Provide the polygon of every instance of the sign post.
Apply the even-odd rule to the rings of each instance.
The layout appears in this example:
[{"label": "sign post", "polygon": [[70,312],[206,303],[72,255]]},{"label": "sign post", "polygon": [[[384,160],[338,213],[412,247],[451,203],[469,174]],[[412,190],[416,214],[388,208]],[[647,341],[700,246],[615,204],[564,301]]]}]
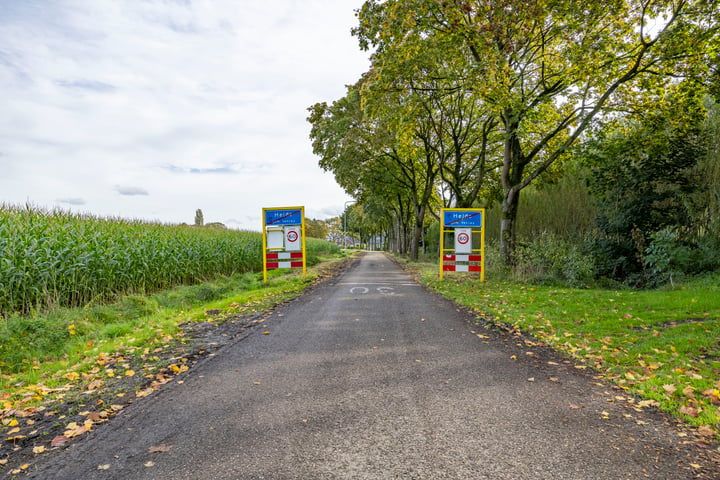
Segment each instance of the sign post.
[{"label": "sign post", "polygon": [[[484,254],[484,231],[485,209],[457,208],[444,208],[441,212],[440,247],[439,278],[444,279],[444,272],[448,271],[463,272],[479,272],[480,281],[485,281]],[[446,237],[452,236],[452,240],[448,239],[446,248]]]},{"label": "sign post", "polygon": [[266,284],[268,270],[291,268],[302,268],[303,275],[306,275],[306,256],[304,207],[285,207],[283,208],[263,208],[262,244],[263,248],[263,279]]}]

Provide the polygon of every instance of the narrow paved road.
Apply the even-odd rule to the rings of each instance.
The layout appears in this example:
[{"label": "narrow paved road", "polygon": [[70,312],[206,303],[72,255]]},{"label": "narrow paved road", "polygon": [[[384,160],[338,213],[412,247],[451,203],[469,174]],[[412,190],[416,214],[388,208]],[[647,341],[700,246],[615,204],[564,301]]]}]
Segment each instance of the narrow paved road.
[{"label": "narrow paved road", "polygon": [[[369,253],[354,268],[277,310],[261,328],[195,367],[185,378],[138,402],[110,422],[66,450],[48,458],[30,477],[61,480],[94,479],[211,479],[441,479],[548,480],[677,479],[694,478],[684,452],[675,448],[677,434],[658,417],[644,416],[624,406],[622,401],[609,402],[617,392],[595,384],[590,376],[557,360],[558,366],[534,359],[529,346],[518,347],[499,336],[479,337],[463,312],[415,283],[383,254]],[[166,451],[152,454],[148,449],[162,445],[171,447]]]}]

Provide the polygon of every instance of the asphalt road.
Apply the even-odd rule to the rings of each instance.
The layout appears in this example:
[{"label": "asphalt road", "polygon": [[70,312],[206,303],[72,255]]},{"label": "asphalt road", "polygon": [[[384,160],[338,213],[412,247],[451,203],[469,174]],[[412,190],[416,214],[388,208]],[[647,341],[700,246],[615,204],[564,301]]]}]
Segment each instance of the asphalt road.
[{"label": "asphalt road", "polygon": [[225,347],[174,382],[135,404],[73,445],[41,462],[28,478],[63,480],[138,479],[388,479],[599,480],[648,478],[673,480],[696,478],[689,464],[698,461],[679,445],[677,430],[661,415],[633,411],[619,393],[573,365],[508,336],[486,331],[469,323],[470,315],[420,286],[381,253],[369,253],[354,267],[275,311],[269,319],[247,337]]}]

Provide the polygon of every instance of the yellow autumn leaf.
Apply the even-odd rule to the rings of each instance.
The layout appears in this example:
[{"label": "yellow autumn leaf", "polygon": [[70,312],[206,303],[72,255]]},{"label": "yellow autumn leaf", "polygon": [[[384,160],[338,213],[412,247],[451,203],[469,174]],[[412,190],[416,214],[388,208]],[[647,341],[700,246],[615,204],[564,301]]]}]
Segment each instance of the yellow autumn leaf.
[{"label": "yellow autumn leaf", "polygon": [[8,424],[8,426],[13,427],[17,426],[20,423],[15,419],[11,419]]},{"label": "yellow autumn leaf", "polygon": [[664,383],[663,388],[668,394],[672,394],[676,392],[676,386],[672,384],[665,384]]},{"label": "yellow autumn leaf", "polygon": [[135,375],[135,371],[131,369],[129,369],[125,371],[125,376],[130,377],[134,376]]},{"label": "yellow autumn leaf", "polygon": [[19,432],[21,428],[17,427],[15,428],[13,428],[5,433],[8,435],[11,435]]},{"label": "yellow autumn leaf", "polygon": [[63,435],[68,438],[76,437],[83,434],[87,432],[88,430],[85,425],[79,426],[74,422],[73,422],[67,426],[65,431]]},{"label": "yellow autumn leaf", "polygon": [[33,449],[33,453],[35,454],[39,454],[45,452],[45,446],[35,446]]}]

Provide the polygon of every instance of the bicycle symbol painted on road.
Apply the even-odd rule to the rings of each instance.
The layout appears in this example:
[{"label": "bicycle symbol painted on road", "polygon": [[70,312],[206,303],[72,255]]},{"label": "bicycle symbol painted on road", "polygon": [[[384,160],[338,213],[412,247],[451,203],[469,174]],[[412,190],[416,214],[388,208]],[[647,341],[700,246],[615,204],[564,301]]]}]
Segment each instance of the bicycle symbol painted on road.
[{"label": "bicycle symbol painted on road", "polygon": [[[370,289],[367,287],[356,286],[351,288],[350,291],[351,294],[366,294],[370,292]],[[382,295],[394,295],[394,287],[376,287],[376,291]]]}]

